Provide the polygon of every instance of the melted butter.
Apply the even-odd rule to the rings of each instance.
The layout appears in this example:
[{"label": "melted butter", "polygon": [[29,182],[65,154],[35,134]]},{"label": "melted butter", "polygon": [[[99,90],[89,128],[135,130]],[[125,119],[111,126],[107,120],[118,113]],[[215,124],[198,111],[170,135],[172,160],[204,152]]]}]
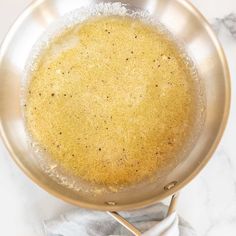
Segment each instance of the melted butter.
[{"label": "melted butter", "polygon": [[122,17],[113,17],[96,17],[64,32],[54,39],[38,58],[36,69],[31,73],[26,98],[25,117],[28,130],[32,137],[50,156],[55,161],[73,175],[77,176],[87,181],[108,186],[119,186],[139,182],[158,173],[164,168],[172,163],[176,162],[177,154],[188,141],[193,127],[196,107],[196,91],[191,72],[175,43],[157,29],[138,20]]}]

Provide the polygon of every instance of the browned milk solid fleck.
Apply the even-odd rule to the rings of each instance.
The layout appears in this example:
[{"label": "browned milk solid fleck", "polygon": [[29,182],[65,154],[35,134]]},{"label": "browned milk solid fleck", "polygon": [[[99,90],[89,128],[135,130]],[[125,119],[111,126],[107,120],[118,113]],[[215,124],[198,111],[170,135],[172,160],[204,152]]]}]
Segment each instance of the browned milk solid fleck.
[{"label": "browned milk solid fleck", "polygon": [[91,19],[64,32],[52,40],[48,48],[43,51],[38,59],[36,69],[31,73],[26,97],[25,116],[27,128],[32,137],[50,156],[54,160],[72,174],[90,182],[111,186],[119,186],[138,182],[159,172],[166,166],[175,161],[176,154],[188,140],[193,123],[196,95],[191,71],[186,64],[177,47],[166,35],[140,21],[125,17],[115,17],[110,16]]}]

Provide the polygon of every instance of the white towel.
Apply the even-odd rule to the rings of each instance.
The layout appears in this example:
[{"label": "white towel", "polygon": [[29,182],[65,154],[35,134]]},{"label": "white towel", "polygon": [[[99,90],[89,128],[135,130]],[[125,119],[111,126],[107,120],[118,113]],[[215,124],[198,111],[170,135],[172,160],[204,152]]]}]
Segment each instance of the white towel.
[{"label": "white towel", "polygon": [[[57,219],[48,220],[44,222],[45,234],[48,236],[114,236],[131,236],[132,234],[128,231],[105,212],[92,211],[78,208],[78,209],[71,211],[61,215]],[[196,234],[189,224],[181,218],[175,213],[172,214],[165,219],[167,208],[168,207],[160,203],[154,206],[146,208],[139,210],[127,212],[120,212],[121,215],[141,231],[143,236],[196,236]]]}]

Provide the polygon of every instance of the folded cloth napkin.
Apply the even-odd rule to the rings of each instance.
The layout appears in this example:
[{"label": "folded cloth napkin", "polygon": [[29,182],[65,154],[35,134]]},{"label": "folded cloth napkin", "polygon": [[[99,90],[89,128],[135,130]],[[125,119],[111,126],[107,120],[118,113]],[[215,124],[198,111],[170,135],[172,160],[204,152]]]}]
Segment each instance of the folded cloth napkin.
[{"label": "folded cloth napkin", "polygon": [[[121,225],[105,212],[92,211],[79,208],[61,215],[55,219],[44,221],[45,234],[48,236],[130,236],[133,235],[129,232]],[[161,203],[154,206],[146,208],[139,210],[127,212],[120,212],[121,215],[141,231],[143,236],[196,236],[196,234],[189,224],[181,218],[180,219],[175,212],[166,218],[165,217],[167,210],[167,206]]]}]

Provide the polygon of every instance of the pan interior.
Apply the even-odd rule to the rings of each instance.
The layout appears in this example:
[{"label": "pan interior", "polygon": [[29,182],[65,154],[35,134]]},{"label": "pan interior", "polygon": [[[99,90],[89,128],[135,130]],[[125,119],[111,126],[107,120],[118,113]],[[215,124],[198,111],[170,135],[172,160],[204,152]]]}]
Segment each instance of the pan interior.
[{"label": "pan interior", "polygon": [[[152,21],[133,13],[127,16],[120,15],[93,16],[79,23],[72,25],[52,38],[47,40],[47,46],[41,46],[41,52],[32,63],[32,55],[29,60],[31,71],[27,75],[23,97],[23,110],[28,133],[40,163],[47,174],[56,179],[66,178],[70,185],[70,178],[74,179],[78,187],[81,182],[87,183],[86,188],[96,186],[90,191],[102,193],[101,188],[116,192],[135,184],[154,182],[179,164],[188,154],[201,129],[203,122],[203,96],[197,74],[190,60],[171,35],[163,27],[151,24]],[[84,187],[80,187],[80,191],[84,191]],[[73,12],[72,15],[81,15]]]}]

